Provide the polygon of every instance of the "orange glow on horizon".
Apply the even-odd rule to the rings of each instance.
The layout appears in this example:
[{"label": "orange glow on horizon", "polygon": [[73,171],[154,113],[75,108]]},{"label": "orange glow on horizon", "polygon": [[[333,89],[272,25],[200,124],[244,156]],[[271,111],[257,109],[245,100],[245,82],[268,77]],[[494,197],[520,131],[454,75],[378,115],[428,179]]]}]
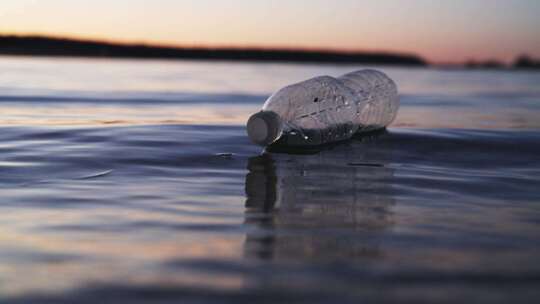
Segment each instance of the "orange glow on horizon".
[{"label": "orange glow on horizon", "polygon": [[159,0],[150,3],[140,0],[95,1],[82,3],[64,0],[52,0],[45,3],[29,0],[5,0],[0,9],[0,34],[30,34],[127,43],[174,46],[305,49],[351,51],[380,51],[416,54],[433,63],[450,62],[456,63],[472,59],[482,60],[493,59],[509,62],[522,53],[540,58],[540,22],[536,17],[540,12],[540,2],[530,0],[510,1],[490,1],[490,9],[486,11],[485,2],[477,0],[469,1],[460,0],[449,3],[434,3],[420,0],[404,2],[384,1],[386,2],[344,0],[337,3],[325,0],[303,1],[263,1],[231,0],[226,3],[209,0],[189,1],[177,1]]}]

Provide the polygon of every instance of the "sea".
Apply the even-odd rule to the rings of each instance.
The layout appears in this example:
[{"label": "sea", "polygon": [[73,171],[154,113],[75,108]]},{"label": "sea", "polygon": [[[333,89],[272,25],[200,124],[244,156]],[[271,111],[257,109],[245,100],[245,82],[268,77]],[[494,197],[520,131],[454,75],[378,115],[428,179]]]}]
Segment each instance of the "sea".
[{"label": "sea", "polygon": [[[351,65],[161,60],[107,59],[0,56],[0,303],[467,303],[531,303],[540,300],[540,71],[478,70]],[[268,95],[286,85],[320,75],[336,76],[362,68],[378,68],[396,81],[402,102],[395,122],[384,131],[308,151],[273,151],[251,144],[244,126],[249,115],[259,110]]]}]

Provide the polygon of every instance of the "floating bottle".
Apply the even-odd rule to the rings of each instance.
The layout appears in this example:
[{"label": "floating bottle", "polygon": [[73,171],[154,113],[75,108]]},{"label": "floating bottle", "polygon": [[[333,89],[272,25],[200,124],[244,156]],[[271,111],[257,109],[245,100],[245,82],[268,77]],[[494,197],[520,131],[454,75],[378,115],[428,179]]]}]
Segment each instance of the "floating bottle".
[{"label": "floating bottle", "polygon": [[247,130],[249,138],[255,143],[264,146],[276,144],[288,146],[314,146],[348,139],[358,132],[366,132],[384,128],[390,124],[396,117],[399,106],[399,101],[396,83],[380,71],[367,69],[346,74],[337,78],[326,76],[317,77],[295,84],[284,87],[268,98],[264,104],[261,111],[252,115],[247,122]]}]

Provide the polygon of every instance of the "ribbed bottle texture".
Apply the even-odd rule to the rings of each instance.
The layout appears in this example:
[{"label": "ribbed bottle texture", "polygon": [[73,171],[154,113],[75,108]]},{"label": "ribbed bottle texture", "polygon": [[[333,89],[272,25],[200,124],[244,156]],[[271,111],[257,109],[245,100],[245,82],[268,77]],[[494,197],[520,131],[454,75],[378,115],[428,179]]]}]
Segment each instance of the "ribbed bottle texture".
[{"label": "ribbed bottle texture", "polygon": [[380,129],[389,125],[395,119],[399,106],[399,100],[396,84],[387,76],[381,72],[373,70],[362,70],[346,74],[337,78],[326,76],[317,77],[285,87],[270,96],[263,106],[261,112],[252,115],[247,126],[248,134],[253,142],[262,145],[268,145],[278,142],[283,145],[296,146],[313,146],[347,139],[351,137],[357,132],[365,132]]}]

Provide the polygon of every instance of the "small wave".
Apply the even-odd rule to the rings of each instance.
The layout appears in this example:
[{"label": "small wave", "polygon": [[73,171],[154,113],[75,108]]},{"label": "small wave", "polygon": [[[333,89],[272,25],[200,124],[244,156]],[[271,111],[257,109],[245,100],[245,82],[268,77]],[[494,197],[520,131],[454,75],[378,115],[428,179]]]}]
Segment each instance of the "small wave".
[{"label": "small wave", "polygon": [[266,99],[267,95],[235,94],[209,94],[187,93],[136,93],[114,94],[103,96],[86,96],[86,94],[75,94],[71,96],[62,94],[56,95],[0,95],[0,103],[19,102],[44,103],[89,103],[112,104],[199,104],[203,103],[212,104],[217,103],[240,104],[245,104],[260,103]]},{"label": "small wave", "polygon": [[79,178],[77,179],[83,180],[88,179],[92,179],[102,177],[108,175],[113,172],[112,168],[111,170],[108,170],[88,175]]}]

